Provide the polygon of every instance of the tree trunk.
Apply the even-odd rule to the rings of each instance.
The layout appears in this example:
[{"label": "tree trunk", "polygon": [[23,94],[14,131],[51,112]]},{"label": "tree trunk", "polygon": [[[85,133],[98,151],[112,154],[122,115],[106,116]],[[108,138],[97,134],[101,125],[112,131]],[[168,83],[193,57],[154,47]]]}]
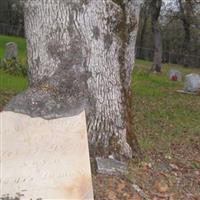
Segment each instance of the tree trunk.
[{"label": "tree trunk", "polygon": [[145,40],[145,36],[147,25],[148,14],[147,11],[147,6],[143,6],[140,13],[140,20],[141,18],[139,25],[139,29],[141,30],[138,34],[139,37],[138,38],[137,46],[139,47],[138,49],[139,53],[138,51],[139,58],[140,58],[144,59],[145,57],[143,49],[144,47]]},{"label": "tree trunk", "polygon": [[185,33],[184,35],[183,50],[183,59],[184,57],[183,65],[186,67],[188,67],[190,62],[189,59],[188,54],[189,56],[190,48],[191,35],[190,30],[190,24],[186,22],[183,22],[184,29]]},{"label": "tree trunk", "polygon": [[162,58],[162,38],[160,28],[159,22],[157,21],[153,21],[152,25],[154,41],[154,50],[153,67],[153,71],[160,72],[161,72]]},{"label": "tree trunk", "polygon": [[107,157],[110,155],[117,159],[124,160],[137,155],[139,151],[138,143],[132,129],[132,121],[131,92],[130,87],[134,58],[136,37],[140,4],[140,1],[133,1],[111,0],[35,0],[27,0],[25,4],[25,25],[28,50],[29,78],[29,88],[25,92],[20,94],[11,101],[6,109],[31,115],[33,117],[39,116],[48,119],[74,115],[79,113],[84,109],[86,110],[90,149],[91,156],[100,156]]},{"label": "tree trunk", "polygon": [[182,0],[178,0],[179,4],[179,6],[181,14],[181,20],[183,25],[184,31],[184,38],[183,45],[182,49],[183,65],[187,67],[189,64],[187,63],[190,63],[188,59],[190,59],[187,57],[190,51],[191,32],[190,28],[191,24],[191,2],[190,0],[186,0],[184,3]]},{"label": "tree trunk", "polygon": [[152,70],[157,72],[161,72],[162,56],[162,40],[160,27],[159,20],[160,12],[162,4],[162,0],[152,0],[150,4],[151,8],[150,7],[151,11],[152,29],[154,40],[154,56]]}]

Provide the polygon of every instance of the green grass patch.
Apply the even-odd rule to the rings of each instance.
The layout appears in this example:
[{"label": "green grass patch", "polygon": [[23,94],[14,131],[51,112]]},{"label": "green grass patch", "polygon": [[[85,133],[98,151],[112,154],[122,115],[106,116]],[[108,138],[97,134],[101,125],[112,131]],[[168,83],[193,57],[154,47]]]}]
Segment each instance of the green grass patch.
[{"label": "green grass patch", "polygon": [[168,64],[164,64],[162,70],[162,74],[156,74],[150,73],[150,70],[152,63],[147,61],[140,60],[136,60],[135,69],[134,67],[132,86],[134,103],[133,107],[134,119],[134,130],[138,137],[142,149],[145,153],[160,152],[167,154],[171,154],[171,147],[173,144],[184,143],[185,147],[193,145],[190,142],[192,138],[200,137],[200,97],[198,96],[180,94],[175,91],[178,89],[182,89],[184,86],[184,80],[180,82],[175,82],[168,80],[168,71],[172,68],[181,71],[184,76],[189,73],[200,73],[200,69],[190,68],[185,68],[178,65]]},{"label": "green grass patch", "polygon": [[[26,78],[21,75],[17,75],[17,71],[14,71],[10,74],[11,70],[17,70],[17,67],[21,67],[20,66],[19,64],[15,66],[15,68],[10,68],[0,69],[0,109],[15,95],[20,92],[26,89],[28,84],[27,78]],[[21,65],[21,63],[26,63],[26,42],[24,38],[15,37],[11,36],[6,36],[0,35],[0,59],[1,61],[4,57],[5,53],[5,47],[6,43],[10,42],[14,42],[17,44],[18,48],[18,61]],[[2,68],[6,67],[7,66],[2,66]]]},{"label": "green grass patch", "polygon": [[22,76],[18,76],[12,75],[9,74],[4,71],[0,70],[0,110],[4,107],[13,96],[22,91],[26,89],[28,85],[28,82],[26,78]]},{"label": "green grass patch", "polygon": [[0,92],[8,92],[15,93],[19,92],[23,90],[27,87],[27,79],[21,76],[17,76],[11,75],[1,70],[0,71]]}]

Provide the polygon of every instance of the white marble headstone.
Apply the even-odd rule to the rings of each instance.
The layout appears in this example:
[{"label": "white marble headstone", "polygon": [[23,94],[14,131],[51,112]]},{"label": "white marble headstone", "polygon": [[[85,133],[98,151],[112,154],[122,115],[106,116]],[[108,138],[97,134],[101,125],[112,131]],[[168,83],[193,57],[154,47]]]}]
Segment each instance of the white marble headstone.
[{"label": "white marble headstone", "polygon": [[26,115],[12,112],[0,112],[1,128],[1,171],[0,182],[1,186],[0,191],[0,199],[4,195],[8,194],[13,198],[21,195],[20,199],[27,200],[45,199],[88,200],[93,200],[93,196],[91,175],[86,127],[85,113],[83,112],[77,116],[48,120],[40,118],[32,118]]}]

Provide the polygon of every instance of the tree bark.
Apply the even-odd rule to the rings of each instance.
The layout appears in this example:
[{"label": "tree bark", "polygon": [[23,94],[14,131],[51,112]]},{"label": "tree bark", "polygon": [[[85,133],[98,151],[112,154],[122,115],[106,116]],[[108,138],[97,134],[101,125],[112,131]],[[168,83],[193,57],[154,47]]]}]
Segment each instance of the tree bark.
[{"label": "tree bark", "polygon": [[12,99],[6,109],[31,115],[33,117],[39,116],[48,119],[74,115],[80,113],[84,108],[86,111],[91,156],[100,156],[107,157],[111,155],[115,158],[121,160],[125,160],[137,155],[139,151],[138,143],[132,129],[131,89],[130,88],[134,58],[136,37],[140,4],[140,1],[118,0],[33,0],[27,0],[25,4],[25,25],[28,50],[29,78],[29,89]]},{"label": "tree bark", "polygon": [[160,12],[162,4],[162,0],[152,0],[151,5],[151,10],[152,16],[151,14],[152,25],[152,29],[154,40],[154,56],[152,70],[157,72],[161,72],[162,58],[162,39],[160,27],[159,20]]},{"label": "tree bark", "polygon": [[154,50],[153,67],[153,71],[160,72],[161,72],[162,58],[162,38],[160,29],[160,25],[158,21],[154,21],[152,24],[153,31],[154,43]]},{"label": "tree bark", "polygon": [[178,0],[181,16],[180,18],[182,22],[184,30],[184,38],[182,51],[183,63],[184,66],[187,67],[189,62],[188,57],[187,57],[190,51],[191,32],[190,28],[191,24],[191,12],[192,7],[191,2],[190,0],[186,0],[184,3],[182,0]]},{"label": "tree bark", "polygon": [[137,46],[139,47],[138,50],[139,51],[138,54],[140,58],[144,59],[145,55],[144,57],[143,47],[144,48],[145,39],[145,35],[147,26],[148,12],[148,6],[146,5],[142,7],[141,10],[140,14],[140,18],[139,29],[142,30],[138,32],[138,39]]}]

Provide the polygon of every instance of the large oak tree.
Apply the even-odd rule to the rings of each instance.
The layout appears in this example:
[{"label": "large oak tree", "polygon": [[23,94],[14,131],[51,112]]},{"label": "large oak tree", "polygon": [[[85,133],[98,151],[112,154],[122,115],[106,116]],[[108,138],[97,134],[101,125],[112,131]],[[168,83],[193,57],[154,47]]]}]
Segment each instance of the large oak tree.
[{"label": "large oak tree", "polygon": [[91,155],[107,157],[110,155],[117,159],[123,160],[135,156],[139,150],[136,138],[132,129],[132,113],[131,100],[132,96],[130,88],[135,52],[135,44],[137,31],[140,2],[139,0],[30,0],[26,0],[25,5],[25,26],[27,42],[29,71],[29,88],[24,92],[18,95],[10,102],[6,109],[30,115],[33,117],[39,116],[48,119],[74,115],[79,113],[84,109],[86,110],[87,122]]}]

